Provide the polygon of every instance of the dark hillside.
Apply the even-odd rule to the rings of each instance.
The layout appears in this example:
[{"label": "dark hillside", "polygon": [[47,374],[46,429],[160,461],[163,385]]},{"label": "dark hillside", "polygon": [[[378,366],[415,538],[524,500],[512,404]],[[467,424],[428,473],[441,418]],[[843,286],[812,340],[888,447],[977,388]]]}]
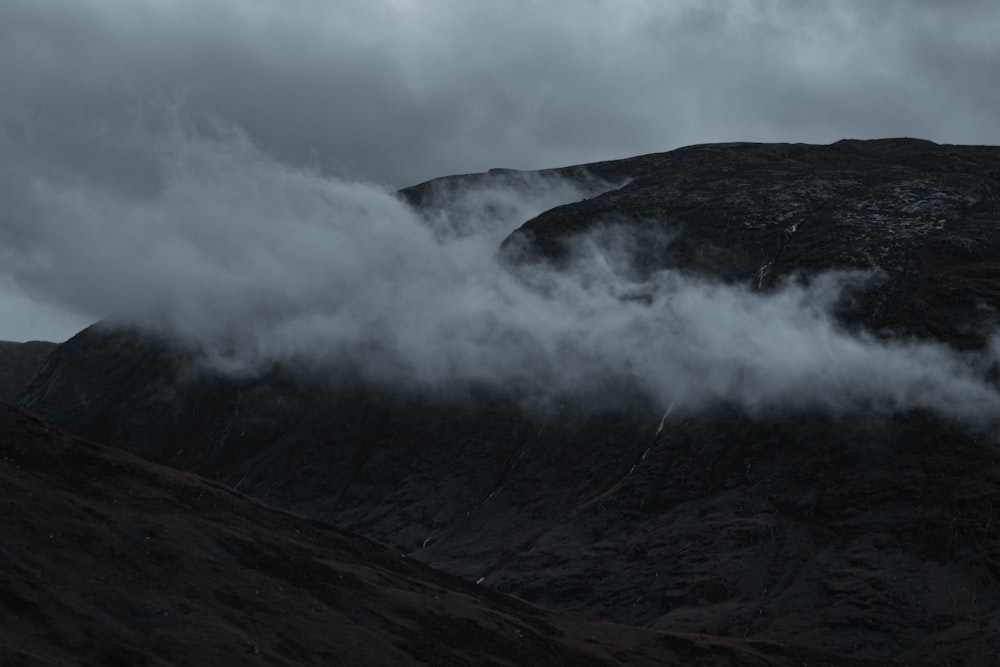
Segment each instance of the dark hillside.
[{"label": "dark hillside", "polygon": [[45,361],[51,351],[56,348],[57,344],[48,342],[34,341],[24,343],[0,341],[0,401],[15,402],[19,397],[22,391]]},{"label": "dark hillside", "polygon": [[656,632],[548,611],[431,569],[387,546],[324,524],[275,510],[198,476],[151,465],[123,452],[78,439],[35,417],[0,404],[0,481],[5,509],[0,515],[0,662],[4,665],[418,665],[789,665],[864,665],[869,663],[778,644]]},{"label": "dark hillside", "polygon": [[[496,386],[465,386],[420,392],[358,379],[349,370],[281,365],[254,376],[220,377],[196,366],[191,352],[146,332],[96,325],[58,347],[24,393],[21,404],[61,425],[163,464],[194,471],[262,500],[390,542],[412,557],[528,601],[654,628],[784,642],[886,660],[924,660],[936,664],[993,665],[1000,659],[1000,443],[996,422],[988,415],[971,424],[926,406],[893,410],[855,405],[838,413],[807,405],[750,412],[725,401],[677,414],[637,387],[613,381],[527,408],[519,396]],[[795,276],[814,277],[827,270],[863,269],[872,275],[838,302],[839,325],[861,337],[937,341],[942,349],[984,351],[997,330],[1000,307],[1000,147],[941,146],[922,140],[898,139],[817,146],[780,144],[709,145],[550,172],[594,185],[593,197],[539,214],[510,236],[499,251],[514,272],[541,265],[572,266],[574,237],[603,227],[634,236],[636,280],[666,268],[767,294]],[[503,171],[434,181],[402,192],[416,204],[432,200],[435,190],[525,176]],[[979,368],[994,386],[1000,369]],[[599,195],[598,183],[621,185]]]}]

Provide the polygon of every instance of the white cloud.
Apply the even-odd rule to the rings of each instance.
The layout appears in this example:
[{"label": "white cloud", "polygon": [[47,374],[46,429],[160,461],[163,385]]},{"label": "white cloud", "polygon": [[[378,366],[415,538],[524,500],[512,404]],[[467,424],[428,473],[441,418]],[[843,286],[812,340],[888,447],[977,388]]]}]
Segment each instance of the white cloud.
[{"label": "white cloud", "polygon": [[766,294],[662,271],[640,281],[628,263],[630,241],[612,226],[579,242],[577,261],[561,273],[533,265],[509,272],[496,258],[498,242],[526,217],[587,194],[567,182],[514,175],[503,185],[437,193],[436,207],[424,218],[382,187],[330,178],[278,162],[257,150],[243,134],[218,128],[208,137],[177,125],[136,142],[148,152],[160,186],[148,193],[51,177],[30,179],[30,188],[5,194],[33,217],[0,255],[20,284],[95,317],[106,313],[173,334],[203,350],[206,360],[230,372],[252,372],[280,360],[303,359],[310,365],[352,363],[370,377],[429,389],[483,382],[505,385],[531,401],[563,391],[598,388],[610,378],[634,382],[682,411],[730,400],[753,412],[789,407],[817,407],[833,411],[925,408],[957,419],[980,420],[998,414],[1000,394],[981,377],[981,366],[997,361],[989,352],[966,357],[927,343],[880,341],[843,332],[829,313],[847,276],[827,275]]},{"label": "white cloud", "polygon": [[[684,391],[690,405],[734,396],[752,410],[798,397],[839,409],[854,402],[930,406],[952,413],[980,412],[996,400],[962,359],[938,348],[864,341],[840,333],[825,313],[802,308],[824,286],[794,287],[771,298],[663,275],[653,307],[615,298],[629,283],[620,276],[542,277],[560,298],[540,297],[492,262],[498,240],[534,213],[576,196],[565,184],[539,183],[530,193],[492,192],[493,214],[480,217],[481,200],[451,201],[451,212],[431,232],[385,190],[437,176],[498,166],[540,168],[653,152],[696,142],[737,140],[829,142],[843,137],[918,136],[944,142],[995,143],[1000,59],[989,27],[1000,21],[1000,5],[992,2],[670,2],[364,2],[8,0],[0,4],[0,267],[0,338],[64,338],[72,324],[114,313],[172,328],[241,363],[293,354],[363,354],[370,371],[438,381],[456,376],[498,378],[543,389],[611,373],[633,373],[660,395],[674,397],[686,377],[699,378]],[[710,304],[729,303],[734,320]],[[465,230],[441,243],[442,229]]]}]

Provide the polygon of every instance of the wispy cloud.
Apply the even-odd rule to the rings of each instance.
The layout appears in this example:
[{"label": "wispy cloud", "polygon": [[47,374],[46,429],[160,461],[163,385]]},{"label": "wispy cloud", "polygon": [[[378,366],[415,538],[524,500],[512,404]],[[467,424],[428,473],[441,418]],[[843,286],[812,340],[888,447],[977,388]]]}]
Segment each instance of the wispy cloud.
[{"label": "wispy cloud", "polygon": [[437,385],[469,380],[505,383],[536,396],[624,375],[682,409],[728,399],[752,411],[779,405],[820,405],[829,409],[922,407],[965,418],[996,410],[996,393],[976,369],[996,355],[975,359],[927,344],[877,341],[844,333],[822,306],[836,295],[841,280],[829,276],[766,295],[663,272],[637,279],[612,228],[579,243],[579,260],[565,273],[512,273],[494,261],[499,240],[533,214],[584,195],[578,184],[516,177],[493,189],[438,193],[437,205],[418,215],[389,191],[430,177],[497,166],[539,168],[645,153],[705,140],[831,141],[847,136],[915,135],[939,141],[994,143],[1000,53],[993,46],[1000,5],[984,1],[803,3],[784,0],[727,5],[701,2],[391,3],[85,0],[0,2],[0,286],[5,286],[0,337],[22,336],[20,324],[59,308],[65,328],[112,314],[180,335],[234,370],[297,356],[329,360],[354,359],[371,375]]},{"label": "wispy cloud", "polygon": [[696,410],[721,401],[738,404],[751,413],[785,408],[818,408],[835,412],[927,409],[955,419],[978,421],[998,414],[1000,395],[982,376],[997,350],[967,356],[929,343],[880,340],[843,331],[830,313],[843,286],[858,276],[826,274],[767,293],[664,271],[641,275],[629,265],[631,238],[610,223],[598,233],[577,239],[575,260],[560,271],[529,264],[513,269],[497,260],[498,242],[526,219],[553,206],[594,193],[569,182],[518,174],[482,187],[437,190],[427,211],[417,212],[384,187],[332,178],[280,163],[257,149],[242,132],[220,126],[205,134],[179,122],[135,140],[133,148],[144,151],[157,184],[147,192],[88,181],[34,176],[24,190],[4,195],[32,217],[4,243],[4,266],[36,293],[97,317],[107,314],[175,335],[203,352],[205,361],[226,372],[246,373],[294,359],[333,366],[349,363],[371,378],[418,388],[446,388],[481,382],[506,387],[529,400],[602,386],[608,380],[631,382],[679,410]]}]

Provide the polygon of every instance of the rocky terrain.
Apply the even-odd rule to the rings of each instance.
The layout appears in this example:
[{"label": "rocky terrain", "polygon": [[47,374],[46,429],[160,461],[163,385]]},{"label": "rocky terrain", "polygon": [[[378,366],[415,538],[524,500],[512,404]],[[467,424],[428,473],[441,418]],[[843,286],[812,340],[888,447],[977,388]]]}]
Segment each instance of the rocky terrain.
[{"label": "rocky terrain", "polygon": [[57,346],[55,343],[36,341],[20,343],[0,341],[0,401],[14,402],[50,353]]},{"label": "rocky terrain", "polygon": [[884,277],[854,315],[872,329],[937,337],[957,346],[981,346],[984,333],[996,329],[998,299],[996,277],[1000,245],[996,232],[1000,176],[996,147],[941,146],[925,141],[905,139],[874,141],[841,141],[828,146],[769,144],[726,144],[691,147],[663,154],[634,158],[637,167],[629,173],[617,162],[588,168],[612,178],[628,177],[627,185],[594,199],[553,209],[526,223],[504,243],[511,250],[526,246],[555,261],[565,254],[566,240],[610,219],[642,231],[650,239],[659,230],[661,242],[645,246],[641,259],[651,267],[671,267],[766,288],[796,274],[812,275],[828,269],[877,269]]},{"label": "rocky terrain", "polygon": [[[56,348],[20,395],[19,404],[71,430],[159,463],[194,472],[274,505],[386,541],[414,560],[532,603],[653,629],[774,642],[884,660],[989,666],[1000,659],[1000,538],[997,533],[1000,449],[995,423],[963,424],[928,409],[827,411],[809,406],[752,413],[724,401],[678,415],[636,386],[611,380],[532,409],[496,386],[468,386],[417,393],[358,377],[350,368],[320,370],[290,361],[254,375],[222,376],[198,365],[196,351],[148,331],[97,324]],[[952,350],[983,351],[995,331],[1000,301],[1000,149],[900,140],[838,142],[829,146],[741,144],[695,146],[665,153],[541,173],[579,181],[593,195],[530,219],[497,249],[512,271],[540,264],[560,268],[574,262],[574,238],[606,227],[633,236],[634,283],[664,268],[765,294],[793,279],[832,270],[863,270],[870,277],[837,301],[838,326],[873,340],[932,340]],[[428,207],[447,190],[525,176],[501,170],[425,183],[400,193],[415,206]],[[983,369],[995,385],[998,370]]]},{"label": "rocky terrain", "polygon": [[432,569],[390,547],[325,524],[263,506],[229,488],[186,473],[153,465],[122,452],[81,440],[31,415],[0,404],[0,485],[5,509],[0,517],[4,538],[0,553],[0,662],[5,665],[352,665],[729,665],[875,665],[869,662],[771,642],[736,640],[634,628],[541,608]]}]

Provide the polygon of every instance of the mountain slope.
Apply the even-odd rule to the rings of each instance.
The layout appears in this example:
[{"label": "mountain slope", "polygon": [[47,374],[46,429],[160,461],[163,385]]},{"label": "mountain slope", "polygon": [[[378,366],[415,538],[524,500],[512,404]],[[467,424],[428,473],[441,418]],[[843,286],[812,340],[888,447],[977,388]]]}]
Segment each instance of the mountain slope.
[{"label": "mountain slope", "polygon": [[0,401],[15,402],[23,390],[43,363],[49,353],[58,346],[54,343],[35,341],[21,343],[0,341]]},{"label": "mountain slope", "polygon": [[877,269],[883,276],[852,317],[872,329],[936,337],[961,346],[982,345],[984,332],[997,329],[1000,300],[996,278],[1000,267],[1000,150],[994,147],[944,146],[911,138],[867,141],[842,141],[826,146],[787,144],[727,144],[696,146],[638,159],[634,177],[625,186],[591,199],[553,209],[526,223],[503,243],[508,254],[530,250],[554,261],[566,257],[573,237],[611,223],[654,241],[637,248],[637,262],[651,268],[667,267],[767,289],[796,274],[814,275],[829,269]]},{"label": "mountain slope", "polygon": [[149,464],[127,454],[76,438],[35,417],[0,404],[0,482],[6,507],[0,518],[4,539],[0,551],[0,658],[4,665],[98,664],[103,665],[360,665],[393,664],[503,665],[520,664],[583,665],[799,665],[861,665],[869,663],[770,643],[660,633],[547,611],[429,568],[384,545],[336,528],[263,506],[231,490],[192,475]]},{"label": "mountain slope", "polygon": [[[892,410],[859,406],[833,412],[808,404],[750,412],[726,400],[678,413],[640,388],[616,379],[527,408],[519,396],[496,386],[464,386],[419,392],[358,377],[349,370],[311,367],[292,360],[252,376],[223,377],[198,366],[196,352],[147,332],[97,325],[59,346],[22,396],[22,404],[72,429],[163,463],[198,472],[255,497],[386,540],[418,559],[531,601],[659,628],[791,642],[872,657],[993,664],[1000,650],[1000,545],[994,512],[1000,488],[1000,448],[994,424],[968,425],[926,406]],[[898,338],[937,341],[950,350],[983,350],[996,328],[1000,291],[1000,149],[888,140],[819,146],[752,144],[711,145],[543,173],[576,179],[595,190],[588,199],[549,210],[521,226],[500,249],[515,274],[545,263],[572,270],[579,234],[610,229],[639,241],[630,245],[629,279],[636,283],[662,269],[745,287],[746,294],[772,294],[796,274],[812,278],[829,269],[864,269],[878,276],[847,291],[838,304],[839,326],[865,340]],[[439,190],[532,176],[503,171],[435,181],[402,192],[411,202],[429,206]],[[598,194],[597,182],[621,186]],[[996,386],[997,368],[982,370]]]}]

